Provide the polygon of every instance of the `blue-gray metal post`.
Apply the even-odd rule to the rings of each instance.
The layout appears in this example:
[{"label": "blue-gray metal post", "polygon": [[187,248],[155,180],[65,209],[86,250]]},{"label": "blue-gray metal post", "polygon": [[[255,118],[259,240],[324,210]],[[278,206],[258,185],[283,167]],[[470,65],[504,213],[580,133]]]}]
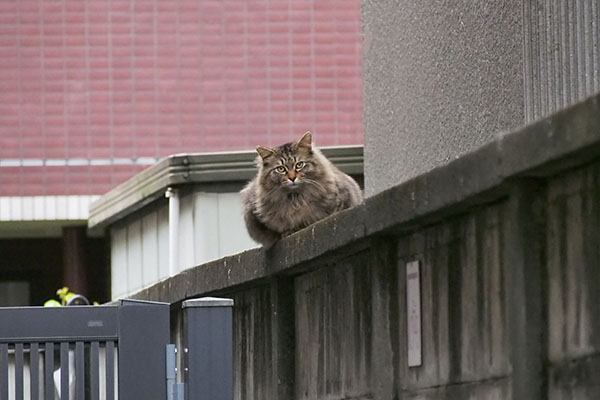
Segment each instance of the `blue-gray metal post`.
[{"label": "blue-gray metal post", "polygon": [[119,399],[163,400],[167,397],[166,348],[170,341],[170,323],[169,304],[131,300],[122,300],[119,309],[119,346],[118,353],[119,371]]},{"label": "blue-gray metal post", "polygon": [[194,299],[183,302],[184,324],[183,350],[184,366],[184,380],[186,384],[186,399],[203,400],[233,400],[233,349],[232,314],[233,300],[229,299],[207,297],[207,298]]}]

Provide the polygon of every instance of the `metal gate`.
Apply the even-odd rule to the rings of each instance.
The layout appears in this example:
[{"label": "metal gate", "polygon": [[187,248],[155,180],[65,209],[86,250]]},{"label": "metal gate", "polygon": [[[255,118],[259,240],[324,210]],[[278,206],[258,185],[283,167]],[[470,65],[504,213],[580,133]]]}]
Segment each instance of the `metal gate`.
[{"label": "metal gate", "polygon": [[173,358],[174,346],[170,344],[170,317],[168,304],[125,300],[117,306],[86,306],[49,308],[37,307],[0,308],[0,400],[116,400],[159,400],[184,398],[197,399],[201,398],[231,400],[233,396],[231,348],[231,300],[207,298],[184,302],[184,319],[191,322],[184,329],[185,356],[181,362],[184,366],[185,379],[194,383],[187,385],[176,381],[177,362]]}]

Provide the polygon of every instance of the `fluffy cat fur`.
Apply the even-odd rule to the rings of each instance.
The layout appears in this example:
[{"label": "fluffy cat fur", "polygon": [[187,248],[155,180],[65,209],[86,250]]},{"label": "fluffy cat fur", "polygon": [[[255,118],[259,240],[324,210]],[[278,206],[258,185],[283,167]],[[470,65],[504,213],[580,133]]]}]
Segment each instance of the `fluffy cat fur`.
[{"label": "fluffy cat fur", "polygon": [[243,202],[246,227],[251,238],[268,248],[282,237],[293,233],[336,212],[359,204],[362,200],[362,193],[357,183],[349,176],[338,169],[317,149],[313,148],[311,132],[307,132],[296,142],[288,143],[276,148],[257,146],[257,158],[258,174],[241,192]]}]

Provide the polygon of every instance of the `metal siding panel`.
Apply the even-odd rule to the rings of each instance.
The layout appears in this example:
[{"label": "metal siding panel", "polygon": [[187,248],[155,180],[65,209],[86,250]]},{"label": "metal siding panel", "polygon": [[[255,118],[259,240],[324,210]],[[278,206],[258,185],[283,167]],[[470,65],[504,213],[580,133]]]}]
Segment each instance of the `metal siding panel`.
[{"label": "metal siding panel", "polygon": [[132,293],[142,289],[142,254],[141,221],[134,221],[128,226],[127,233],[127,281],[127,293]]},{"label": "metal siding panel", "polygon": [[22,196],[0,197],[0,221],[13,220],[37,221],[46,220],[84,220],[88,218],[88,206],[100,196],[87,196],[73,195],[71,196],[60,196],[60,202],[58,196]]},{"label": "metal siding panel", "polygon": [[68,208],[67,196],[57,196],[56,199],[56,218],[59,219],[69,219],[68,214],[67,212]]},{"label": "metal siding panel", "polygon": [[251,248],[257,247],[257,245],[249,236],[246,229],[243,217],[243,207],[239,193],[218,193],[218,213],[219,227],[218,231],[219,239],[219,257],[238,253]]},{"label": "metal siding panel", "polygon": [[10,200],[10,213],[9,220],[18,220],[22,219],[22,205],[21,198],[19,197],[11,197]]},{"label": "metal siding panel", "polygon": [[45,214],[44,212],[46,208],[45,203],[46,205],[47,197],[41,196],[37,196],[33,198],[34,204],[33,209],[34,217],[33,215],[34,220],[38,220],[47,219]]},{"label": "metal siding panel", "polygon": [[143,278],[142,282],[144,287],[146,287],[153,283],[158,282],[159,278],[158,237],[158,217],[157,212],[152,212],[144,217],[142,220],[142,274]]},{"label": "metal siding panel", "polygon": [[122,297],[126,294],[128,285],[127,280],[127,232],[126,228],[113,228],[111,232],[111,287],[112,291],[111,298],[116,299]]},{"label": "metal siding panel", "polygon": [[179,263],[180,270],[182,270],[195,266],[194,251],[194,195],[189,195],[181,198],[180,203],[179,232]]},{"label": "metal siding panel", "polygon": [[159,279],[165,278],[169,276],[169,237],[168,214],[168,207],[162,207],[158,212],[158,257]]},{"label": "metal siding panel", "polygon": [[31,197],[22,197],[23,210],[22,215],[22,219],[25,220],[33,220],[33,213],[34,205],[33,198]]},{"label": "metal siding panel", "polygon": [[78,219],[78,218],[80,214],[79,206],[79,202],[77,198],[73,196],[66,196],[66,200],[68,205],[67,208],[67,218],[70,219]]},{"label": "metal siding panel", "polygon": [[196,252],[195,259],[196,264],[200,264],[214,259],[219,258],[219,238],[218,234],[219,228],[218,205],[217,193],[196,193],[194,201],[194,235]]},{"label": "metal siding panel", "polygon": [[57,217],[57,201],[56,196],[49,196],[47,200],[45,205],[46,215],[48,219],[56,219]]},{"label": "metal siding panel", "polygon": [[598,0],[576,0],[572,2],[557,2],[553,0],[544,0],[537,2],[524,2],[523,32],[524,54],[525,103],[526,119],[530,122],[553,113],[594,93],[600,82],[598,67],[594,62],[600,58],[600,47],[596,46],[598,35]]},{"label": "metal siding panel", "polygon": [[0,197],[0,220],[9,220],[10,218],[10,209],[11,211],[10,204],[10,199],[7,197]]}]

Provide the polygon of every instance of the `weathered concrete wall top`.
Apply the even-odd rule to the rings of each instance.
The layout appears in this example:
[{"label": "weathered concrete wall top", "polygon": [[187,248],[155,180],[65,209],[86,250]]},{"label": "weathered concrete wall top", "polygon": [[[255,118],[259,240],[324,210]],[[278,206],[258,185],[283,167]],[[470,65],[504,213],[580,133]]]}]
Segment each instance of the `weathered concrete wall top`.
[{"label": "weathered concrete wall top", "polygon": [[[515,132],[499,137],[484,147],[453,162],[367,199],[364,204],[337,214],[280,241],[271,250],[256,249],[192,268],[136,294],[135,298],[171,302],[174,310],[185,299],[209,294],[234,297],[234,349],[236,374],[236,399],[317,399],[321,400],[409,399],[432,400],[450,399],[587,400],[600,398],[598,371],[600,367],[599,249],[600,230],[600,95]],[[409,368],[407,344],[408,321],[406,264],[418,260],[420,267],[422,365]]]}]

